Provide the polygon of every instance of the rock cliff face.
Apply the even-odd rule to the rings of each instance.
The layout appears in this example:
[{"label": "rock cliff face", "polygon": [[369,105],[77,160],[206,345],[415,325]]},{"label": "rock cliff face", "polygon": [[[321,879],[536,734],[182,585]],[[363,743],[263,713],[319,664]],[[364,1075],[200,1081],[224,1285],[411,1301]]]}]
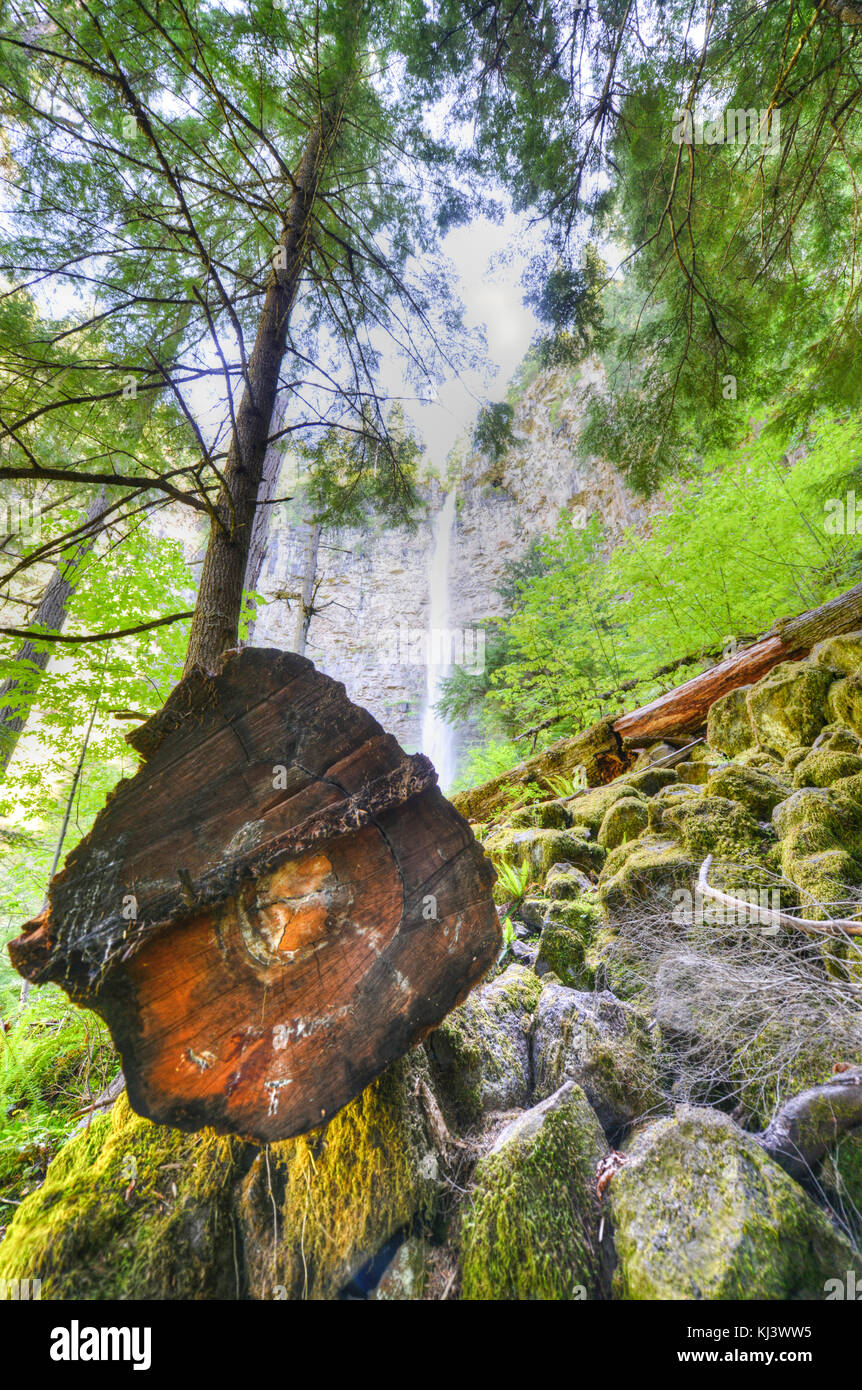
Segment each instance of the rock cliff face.
[{"label": "rock cliff face", "polygon": [[[644,521],[651,510],[635,499],[611,464],[577,453],[576,438],[587,392],[600,381],[600,367],[586,362],[577,373],[562,369],[540,373],[519,396],[512,425],[516,443],[498,462],[463,446],[453,451],[447,482],[432,479],[421,491],[427,507],[414,532],[372,520],[363,528],[325,532],[321,538],[315,577],[317,589],[306,653],[326,673],[345,683],[349,697],[370,710],[410,752],[422,746],[428,691],[423,638],[434,627],[430,601],[432,575],[441,562],[443,505],[448,488],[456,488],[456,504],[449,542],[448,630],[452,637],[437,633],[444,654],[447,649],[469,669],[481,668],[483,651],[475,627],[501,610],[497,590],[507,563],[523,558],[533,538],[553,531],[564,510],[583,522],[598,511],[612,540],[627,526]],[[297,500],[276,508],[259,586],[266,600],[253,633],[255,644],[294,648],[299,593],[306,570],[312,537]],[[458,752],[470,737],[463,729],[454,736]]]}]

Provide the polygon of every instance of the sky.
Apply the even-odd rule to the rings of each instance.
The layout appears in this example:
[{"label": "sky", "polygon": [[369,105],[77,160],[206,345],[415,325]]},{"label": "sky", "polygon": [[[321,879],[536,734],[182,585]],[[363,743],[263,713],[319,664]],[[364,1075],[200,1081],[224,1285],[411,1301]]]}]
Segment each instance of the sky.
[{"label": "sky", "polygon": [[[465,306],[465,324],[470,328],[485,328],[487,347],[486,372],[466,372],[461,379],[453,374],[440,389],[434,405],[409,404],[405,406],[426,445],[428,461],[442,474],[451,448],[467,427],[472,425],[483,402],[503,399],[510,378],[524,357],[539,327],[537,318],[523,302],[523,289],[520,282],[526,259],[527,219],[510,212],[500,224],[478,217],[467,226],[455,228],[444,238],[443,249],[453,262],[460,282],[457,290]],[[503,251],[514,252],[500,264]]]}]

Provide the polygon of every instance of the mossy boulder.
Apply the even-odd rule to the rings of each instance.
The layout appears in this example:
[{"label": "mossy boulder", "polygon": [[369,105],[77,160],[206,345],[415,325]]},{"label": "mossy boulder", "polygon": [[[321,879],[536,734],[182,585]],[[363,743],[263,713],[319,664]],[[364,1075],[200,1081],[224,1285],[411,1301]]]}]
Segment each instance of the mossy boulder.
[{"label": "mossy boulder", "polygon": [[557,862],[566,861],[588,872],[598,872],[604,863],[605,851],[584,833],[576,830],[527,829],[498,831],[486,841],[486,849],[495,860],[518,867],[527,865],[534,881],[543,882],[548,873]]},{"label": "mossy boulder", "polygon": [[729,763],[710,772],[708,782],[708,795],[719,797],[739,803],[758,821],[769,821],[775,807],[789,795],[791,787],[754,768],[742,766],[736,763]]},{"label": "mossy boulder", "polygon": [[648,805],[641,797],[622,797],[609,807],[603,819],[597,835],[597,843],[607,850],[614,849],[619,845],[638,838],[647,827],[649,819]]},{"label": "mossy boulder", "polygon": [[855,631],[834,636],[817,643],[812,649],[809,655],[809,661],[845,675],[852,675],[862,669],[862,631]]},{"label": "mossy boulder", "polygon": [[568,1081],[575,1081],[584,1091],[610,1141],[617,1142],[621,1132],[638,1118],[663,1108],[660,1069],[655,1046],[655,1035],[643,1013],[606,991],[588,993],[570,989],[554,980],[545,981],[536,1011],[532,1042],[536,1097],[544,1098]]},{"label": "mossy boulder", "polygon": [[819,1181],[831,1195],[833,1204],[849,1221],[862,1238],[862,1129],[857,1129],[847,1134],[829,1151],[820,1168]]},{"label": "mossy boulder", "polygon": [[664,814],[664,825],[676,831],[689,855],[700,861],[711,853],[717,858],[748,863],[757,861],[762,853],[763,834],[758,823],[745,807],[727,797],[711,795],[699,797],[696,801],[667,809]]},{"label": "mossy boulder", "polygon": [[862,678],[858,674],[837,679],[830,687],[828,695],[828,710],[830,718],[837,723],[849,727],[853,732],[862,735]]},{"label": "mossy boulder", "polygon": [[827,697],[833,677],[829,670],[806,662],[785,662],[779,664],[747,691],[746,700],[750,721],[759,747],[781,754],[800,744],[811,745],[829,718],[827,710]]},{"label": "mossy boulder", "polygon": [[710,747],[730,757],[735,757],[746,749],[756,746],[755,734],[750,721],[746,698],[751,686],[745,685],[730,691],[713,702],[708,711],[707,724],[707,739]]},{"label": "mossy boulder", "polygon": [[610,1183],[610,1204],[619,1263],[614,1285],[620,1298],[632,1300],[774,1300],[823,1298],[825,1281],[853,1266],[853,1250],[802,1189],[769,1158],[752,1137],[742,1132],[729,1117],[713,1109],[682,1107],[673,1118],[659,1120],[638,1133],[629,1146],[625,1164]]},{"label": "mossy boulder", "polygon": [[815,741],[813,748],[828,751],[859,754],[862,750],[862,738],[844,725],[838,724],[826,725]]},{"label": "mossy boulder", "polygon": [[709,779],[710,765],[702,761],[693,760],[680,763],[676,766],[677,777],[681,783],[689,785],[705,785]]},{"label": "mossy boulder", "polygon": [[559,863],[553,865],[545,880],[544,891],[547,897],[552,900],[571,900],[579,898],[583,893],[591,890],[593,884],[583,870],[572,864]]},{"label": "mossy boulder", "polygon": [[793,787],[798,788],[807,786],[816,787],[828,787],[843,778],[853,776],[862,772],[862,757],[850,752],[835,751],[821,748],[810,752],[796,764],[793,770]]},{"label": "mossy boulder", "polygon": [[844,903],[852,894],[851,889],[862,882],[862,808],[857,799],[860,790],[854,777],[829,788],[801,788],[776,807],[772,819],[780,840],[781,867],[786,877],[800,889],[805,916],[822,918],[841,914],[825,911],[830,903]]},{"label": "mossy boulder", "polygon": [[530,1061],[528,1033],[542,985],[531,969],[515,963],[490,982],[474,990],[462,1006],[452,1011],[429,1037],[426,1044],[440,1098],[460,1123],[476,1122],[486,1112],[526,1105],[530,1088]]},{"label": "mossy boulder", "polygon": [[597,788],[574,799],[569,804],[573,824],[587,827],[593,834],[597,833],[610,807],[622,799],[635,797],[645,799],[639,791],[619,780],[606,786]]},{"label": "mossy boulder", "polygon": [[538,953],[535,964],[536,975],[552,972],[567,984],[589,987],[592,982],[592,976],[585,962],[586,951],[594,934],[601,922],[601,915],[598,907],[593,901],[554,902],[542,926]]},{"label": "mossy boulder", "polygon": [[0,1247],[0,1279],[40,1278],[42,1299],[109,1300],[166,1300],[233,1299],[241,1295],[241,1277],[236,1265],[232,1192],[241,1175],[244,1156],[256,1152],[249,1145],[205,1131],[191,1135],[152,1123],[132,1112],[124,1092],[109,1113],[95,1119],[88,1128],[69,1141],[49,1166],[43,1185],[21,1203]]},{"label": "mossy boulder", "polygon": [[674,745],[661,741],[641,750],[637,757],[633,766],[633,771],[639,771],[661,761],[663,758],[671,756],[677,751]]},{"label": "mossy boulder", "polygon": [[400,1229],[421,1215],[430,1218],[439,1188],[441,1163],[440,1128],[436,1122],[428,1062],[421,1048],[395,1063],[326,1125],[298,1139],[272,1144],[256,1158],[243,1183],[238,1208],[239,1229],[251,1298],[332,1299]]},{"label": "mossy boulder", "polygon": [[641,770],[635,770],[620,777],[614,785],[622,787],[627,787],[631,789],[630,794],[638,794],[648,797],[654,796],[665,787],[675,784],[679,779],[677,770],[671,767],[651,767]]},{"label": "mossy boulder", "polygon": [[510,813],[508,823],[514,829],[534,828],[547,829],[566,829],[571,823],[571,817],[564,803],[560,800],[551,800],[520,808]]},{"label": "mossy boulder", "polygon": [[581,1088],[570,1082],[508,1125],[476,1167],[472,1187],[463,1209],[461,1227],[462,1297],[467,1300],[568,1300],[603,1297],[608,1291],[613,1253],[610,1239],[599,1240],[600,1207],[595,1191],[597,1166],[607,1153],[607,1144],[598,1121]]},{"label": "mossy boulder", "polygon": [[610,916],[623,915],[635,905],[658,898],[671,902],[674,889],[689,886],[698,868],[691,855],[673,839],[654,836],[647,836],[615,850],[609,858],[599,878],[598,891],[599,900]]},{"label": "mossy boulder", "polygon": [[512,914],[516,921],[523,923],[532,932],[538,932],[552,904],[552,900],[548,897],[529,897],[523,899]]}]

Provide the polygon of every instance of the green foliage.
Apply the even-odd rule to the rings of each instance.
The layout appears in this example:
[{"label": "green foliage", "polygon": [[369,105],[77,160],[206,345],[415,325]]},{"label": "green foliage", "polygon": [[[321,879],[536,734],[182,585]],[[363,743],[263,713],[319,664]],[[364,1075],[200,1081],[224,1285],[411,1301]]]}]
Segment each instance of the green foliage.
[{"label": "green foliage", "polygon": [[513,430],[514,406],[507,401],[487,404],[480,412],[473,433],[473,447],[490,457],[497,463],[516,442]]},{"label": "green foliage", "polygon": [[23,1011],[13,1006],[13,981],[20,982],[7,968],[0,970],[0,1016],[4,1021],[4,1030],[0,1031],[0,1194],[10,1200],[0,1210],[0,1225],[4,1224],[12,1209],[10,1203],[17,1201],[40,1184],[48,1163],[78,1123],[81,1111],[101,1092],[118,1070],[119,1063],[105,1025],[95,1014],[71,1007],[62,992],[52,985],[36,991]]},{"label": "green foliage", "polygon": [[502,891],[507,894],[516,905],[520,903],[526,894],[531,878],[531,866],[527,863],[516,866],[501,862],[495,864],[498,876],[498,883]]},{"label": "green foliage", "polygon": [[[748,438],[736,448],[712,452],[700,476],[676,483],[666,494],[668,509],[652,519],[648,534],[633,528],[609,554],[598,517],[579,529],[564,517],[556,534],[541,545],[542,569],[518,585],[515,606],[496,626],[506,654],[492,670],[479,716],[489,742],[464,775],[465,783],[481,781],[522,759],[528,750],[510,736],[539,724],[543,743],[637,702],[642,704],[702,668],[702,656],[719,653],[737,638],[767,630],[777,617],[813,607],[849,587],[858,577],[860,546],[857,534],[833,534],[826,499],[844,497],[861,454],[859,418],[823,414],[806,435],[803,455],[792,465],[767,433]],[[652,675],[659,668],[689,656],[663,683]]]}]

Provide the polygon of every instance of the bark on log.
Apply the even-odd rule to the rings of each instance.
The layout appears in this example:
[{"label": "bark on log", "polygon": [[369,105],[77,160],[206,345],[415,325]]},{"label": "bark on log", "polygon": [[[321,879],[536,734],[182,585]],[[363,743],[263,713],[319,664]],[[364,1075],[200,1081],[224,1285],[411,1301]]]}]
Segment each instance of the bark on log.
[{"label": "bark on log", "polygon": [[434,768],[423,755],[408,756],[368,713],[350,703],[341,687],[296,654],[248,648],[227,655],[216,677],[195,670],[178,685],[161,711],[127,738],[145,760],[138,774],[118,785],[87,838],[73,851],[49,889],[48,907],[9,947],[14,966],[34,983],[52,979],[105,1018],[120,1051],[131,1105],[151,1119],[190,1131],[206,1125],[266,1143],[304,1132],[329,1118],[443,1018],[491,966],[501,946],[501,933],[490,891],[495,873],[465,822],[437,789]]}]

